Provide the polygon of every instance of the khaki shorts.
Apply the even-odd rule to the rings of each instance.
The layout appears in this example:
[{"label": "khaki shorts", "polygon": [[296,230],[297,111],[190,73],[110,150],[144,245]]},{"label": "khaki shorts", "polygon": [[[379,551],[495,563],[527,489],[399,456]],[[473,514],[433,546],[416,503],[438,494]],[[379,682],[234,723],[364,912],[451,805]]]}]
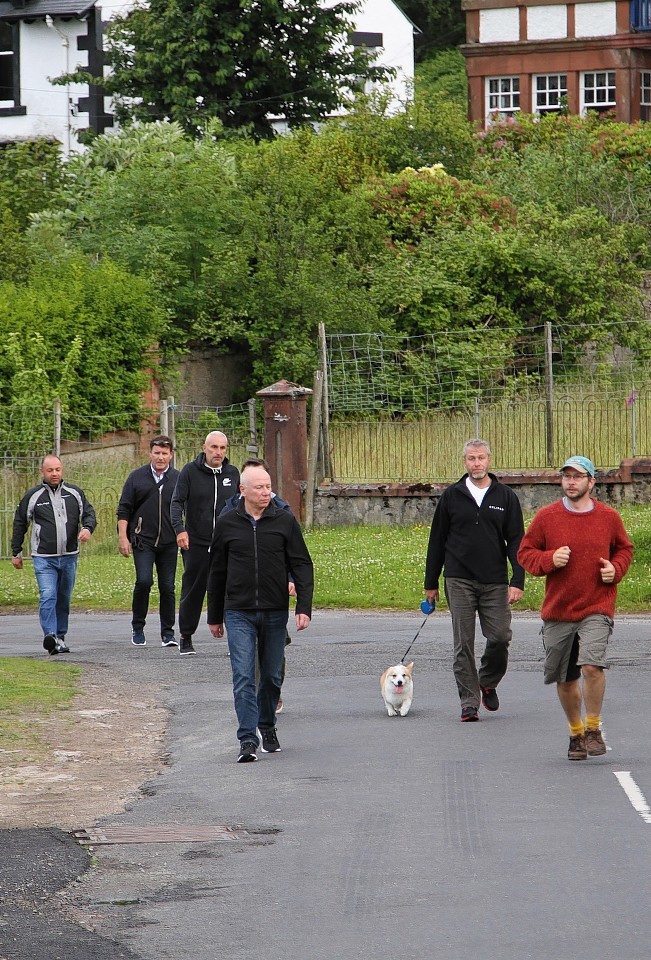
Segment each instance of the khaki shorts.
[{"label": "khaki shorts", "polygon": [[612,633],[614,624],[610,617],[600,614],[594,614],[578,622],[544,621],[542,631],[545,654],[544,673],[544,684],[579,680],[581,674],[580,666],[587,664],[607,669],[606,654],[608,641]]}]

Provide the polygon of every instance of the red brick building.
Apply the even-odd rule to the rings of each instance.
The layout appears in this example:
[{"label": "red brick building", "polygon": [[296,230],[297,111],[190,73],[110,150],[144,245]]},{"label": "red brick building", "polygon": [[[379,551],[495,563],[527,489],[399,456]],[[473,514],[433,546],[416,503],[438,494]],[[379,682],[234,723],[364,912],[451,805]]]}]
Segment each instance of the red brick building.
[{"label": "red brick building", "polygon": [[621,121],[651,120],[651,0],[571,0],[565,3],[554,0],[462,0],[462,7],[466,13],[467,42],[461,49],[465,57],[469,86],[469,117],[483,126],[490,124],[492,118],[504,119],[520,112],[543,114],[561,109],[565,103],[570,112],[583,115],[589,110],[610,111]]}]

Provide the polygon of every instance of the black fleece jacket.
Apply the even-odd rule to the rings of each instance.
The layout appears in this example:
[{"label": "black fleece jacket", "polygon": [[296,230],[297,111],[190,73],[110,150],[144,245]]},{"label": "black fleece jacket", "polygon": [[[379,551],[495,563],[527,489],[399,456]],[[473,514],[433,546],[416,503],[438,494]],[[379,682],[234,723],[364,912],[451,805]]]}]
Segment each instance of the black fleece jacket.
[{"label": "black fleece jacket", "polygon": [[296,613],[311,616],[313,589],[313,565],[299,525],[291,513],[277,506],[272,500],[256,524],[246,513],[243,498],[235,508],[218,518],[211,547],[211,562],[208,583],[208,624],[223,624],[225,609],[248,610],[283,610],[289,607],[288,574],[291,569],[297,592]]},{"label": "black fleece jacket", "polygon": [[[498,481],[496,476],[489,474],[491,483],[479,508],[466,487],[466,475],[446,489],[441,497],[433,518],[426,559],[425,590],[438,589],[441,572],[445,567],[445,577],[473,580],[484,584],[505,583],[524,590],[524,571],[517,559],[517,553],[524,531],[522,512],[517,497],[510,487]],[[507,557],[511,565],[512,575],[508,580]]]},{"label": "black fleece jacket", "polygon": [[239,491],[240,472],[225,457],[220,468],[212,468],[206,465],[203,451],[192,461],[184,466],[181,470],[171,502],[171,522],[176,536],[183,531],[188,533],[191,544],[209,546],[212,539],[216,520],[227,500]]}]

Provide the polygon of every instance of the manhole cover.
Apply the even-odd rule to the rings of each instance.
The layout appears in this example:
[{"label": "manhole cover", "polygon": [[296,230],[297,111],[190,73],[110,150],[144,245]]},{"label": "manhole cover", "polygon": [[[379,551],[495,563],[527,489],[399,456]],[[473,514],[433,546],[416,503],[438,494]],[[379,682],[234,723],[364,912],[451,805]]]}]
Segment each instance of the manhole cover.
[{"label": "manhole cover", "polygon": [[252,839],[252,834],[243,828],[220,825],[195,825],[167,824],[159,826],[131,826],[94,828],[75,831],[73,835],[80,844],[90,844],[94,845],[107,844],[188,842],[217,841],[238,841]]}]

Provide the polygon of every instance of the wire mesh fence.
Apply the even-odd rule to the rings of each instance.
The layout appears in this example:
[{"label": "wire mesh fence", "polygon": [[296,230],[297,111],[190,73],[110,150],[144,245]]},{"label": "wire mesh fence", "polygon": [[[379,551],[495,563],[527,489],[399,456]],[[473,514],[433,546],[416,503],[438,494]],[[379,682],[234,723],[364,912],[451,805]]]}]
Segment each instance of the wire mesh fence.
[{"label": "wire mesh fence", "polygon": [[64,464],[64,478],[81,487],[97,512],[98,528],[86,550],[90,553],[110,554],[116,551],[116,508],[124,482],[129,472],[149,460],[149,438],[163,432],[176,440],[178,446],[175,462],[179,468],[199,454],[207,434],[213,430],[222,430],[229,437],[229,458],[237,465],[258,448],[255,402],[219,407],[177,406],[171,398],[161,402],[160,411],[151,411],[139,430],[124,429],[124,424],[134,422],[134,411],[117,418],[76,418],[72,412],[61,411],[56,402],[52,409],[0,406],[0,556],[10,556],[13,515],[20,499],[26,490],[40,482],[39,464],[46,453],[58,452]]},{"label": "wire mesh fence", "polygon": [[461,447],[469,437],[484,437],[494,449],[494,464],[505,470],[536,470],[555,466],[573,452],[587,453],[601,469],[617,467],[623,458],[648,455],[651,451],[651,385],[646,362],[651,341],[651,325],[637,334],[637,347],[621,347],[625,335],[621,329],[608,330],[602,342],[575,345],[571,329],[547,325],[529,333],[525,342],[503,333],[501,344],[493,332],[480,342],[477,332],[411,337],[359,334],[325,336],[324,351],[327,379],[332,478],[342,482],[449,481],[461,474]]}]

